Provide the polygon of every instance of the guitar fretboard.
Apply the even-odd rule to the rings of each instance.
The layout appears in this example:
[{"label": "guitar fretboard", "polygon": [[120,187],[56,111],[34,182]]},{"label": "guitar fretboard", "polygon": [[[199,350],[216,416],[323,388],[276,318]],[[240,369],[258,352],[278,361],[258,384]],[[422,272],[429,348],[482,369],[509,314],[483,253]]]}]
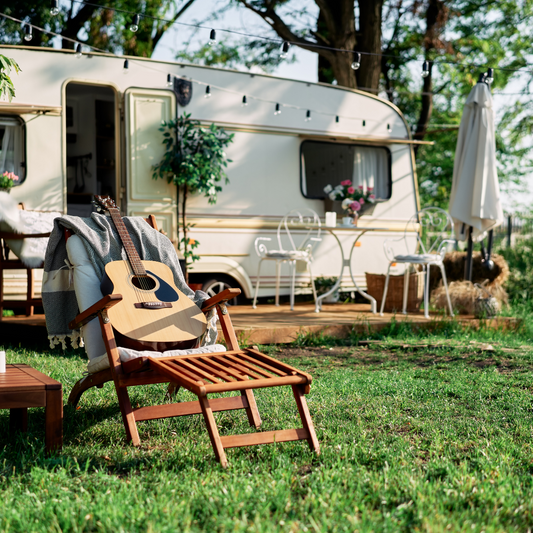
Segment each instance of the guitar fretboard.
[{"label": "guitar fretboard", "polygon": [[116,208],[108,208],[108,210],[126,251],[130,264],[134,273],[138,276],[146,276],[146,271],[136,250],[118,209]]}]

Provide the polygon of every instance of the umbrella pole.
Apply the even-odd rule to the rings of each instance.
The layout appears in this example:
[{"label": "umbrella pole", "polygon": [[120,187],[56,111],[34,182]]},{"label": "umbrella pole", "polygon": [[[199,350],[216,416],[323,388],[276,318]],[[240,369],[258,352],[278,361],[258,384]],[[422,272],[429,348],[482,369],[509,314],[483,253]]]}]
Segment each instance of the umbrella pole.
[{"label": "umbrella pole", "polygon": [[470,225],[468,232],[468,243],[466,260],[465,267],[465,274],[464,276],[466,281],[472,281],[472,276],[473,262],[472,260],[473,250],[472,231],[473,229]]}]

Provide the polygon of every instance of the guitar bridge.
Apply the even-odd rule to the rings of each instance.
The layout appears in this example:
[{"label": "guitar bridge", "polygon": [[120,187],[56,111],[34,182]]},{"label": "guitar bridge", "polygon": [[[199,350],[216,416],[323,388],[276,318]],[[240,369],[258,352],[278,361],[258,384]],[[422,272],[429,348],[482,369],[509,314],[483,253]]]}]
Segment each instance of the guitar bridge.
[{"label": "guitar bridge", "polygon": [[172,308],[172,303],[168,302],[164,302],[157,301],[153,302],[147,302],[135,303],[134,306],[135,308],[154,309]]}]

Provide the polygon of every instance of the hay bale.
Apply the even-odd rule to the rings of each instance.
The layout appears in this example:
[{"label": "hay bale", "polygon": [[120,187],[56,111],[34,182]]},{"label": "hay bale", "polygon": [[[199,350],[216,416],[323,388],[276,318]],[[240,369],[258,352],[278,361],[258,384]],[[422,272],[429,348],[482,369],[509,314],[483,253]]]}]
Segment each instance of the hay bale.
[{"label": "hay bale", "polygon": [[[488,270],[481,261],[482,257],[480,252],[473,252],[472,282],[481,284],[487,281],[487,288],[491,289],[497,286],[502,287],[509,277],[510,272],[507,262],[501,255],[495,254],[490,255],[495,265],[493,270]],[[444,265],[448,283],[458,281],[464,280],[464,275],[466,256],[466,252],[452,252],[446,254],[444,261]],[[442,281],[440,270],[432,267],[431,271],[430,290],[435,290]]]},{"label": "hay bale", "polygon": [[[450,298],[454,312],[461,314],[474,314],[475,300],[481,296],[486,296],[469,281],[453,281],[448,284]],[[500,305],[500,309],[504,306],[508,304],[508,295],[501,285],[494,283],[485,282],[483,285],[492,296],[497,299]],[[445,289],[441,283],[431,294],[432,301],[436,309],[448,309]]]}]

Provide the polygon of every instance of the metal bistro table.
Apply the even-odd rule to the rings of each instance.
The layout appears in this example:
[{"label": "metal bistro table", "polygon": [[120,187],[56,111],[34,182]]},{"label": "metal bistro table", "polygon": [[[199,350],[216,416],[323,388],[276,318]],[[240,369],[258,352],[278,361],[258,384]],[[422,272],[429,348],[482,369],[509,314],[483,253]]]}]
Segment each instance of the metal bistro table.
[{"label": "metal bistro table", "polygon": [[[336,291],[339,287],[341,283],[345,268],[348,268],[351,278],[357,292],[365,298],[370,301],[371,307],[371,313],[377,314],[377,304],[375,299],[359,288],[353,274],[351,267],[351,261],[354,249],[358,241],[365,233],[375,231],[390,231],[390,228],[380,227],[367,227],[336,225],[338,226],[322,226],[321,229],[328,231],[336,240],[341,252],[342,261],[340,273],[334,286],[327,292],[317,297],[315,309],[315,312],[320,312],[322,305],[322,300]],[[357,234],[351,247],[348,259],[346,258],[342,244],[337,233],[344,233],[348,232]]]}]

